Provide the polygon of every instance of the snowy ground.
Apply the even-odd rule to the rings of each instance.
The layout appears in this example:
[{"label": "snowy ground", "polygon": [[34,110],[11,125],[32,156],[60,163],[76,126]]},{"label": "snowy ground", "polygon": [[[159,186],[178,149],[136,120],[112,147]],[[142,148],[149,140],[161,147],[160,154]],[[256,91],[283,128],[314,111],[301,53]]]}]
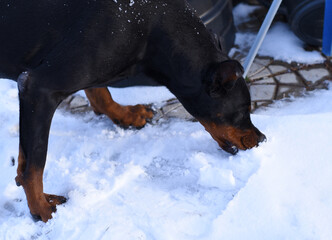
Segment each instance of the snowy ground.
[{"label": "snowy ground", "polygon": [[[281,101],[252,115],[253,122],[268,138],[268,142],[257,148],[232,156],[222,151],[200,124],[177,119],[162,121],[155,125],[149,125],[139,131],[119,129],[106,118],[96,116],[92,113],[76,115],[57,110],[52,124],[47,163],[44,176],[44,187],[46,192],[63,195],[69,198],[67,203],[58,207],[58,211],[48,223],[34,222],[30,216],[23,189],[15,186],[17,161],[12,167],[12,156],[17,160],[18,144],[18,102],[15,82],[0,79],[0,239],[129,239],[169,240],[216,239],[330,239],[332,216],[332,145],[330,136],[332,132],[332,89],[313,92],[309,95],[292,101]],[[124,104],[141,103],[152,103],[159,104],[172,96],[164,87],[152,88],[132,88],[111,90],[115,99]],[[305,52],[299,48],[299,54]]]},{"label": "snowy ground", "polygon": [[[16,166],[12,166],[11,157],[17,155],[18,135],[18,103],[15,83],[1,79],[0,90],[0,150],[2,158],[0,172],[0,239],[186,239],[329,239],[332,233],[330,226],[332,219],[331,162],[332,148],[330,136],[332,129],[332,90],[321,90],[291,103],[279,102],[268,109],[261,110],[252,116],[254,122],[268,137],[268,142],[255,149],[231,156],[223,152],[198,123],[187,122],[175,119],[155,125],[149,125],[140,131],[119,129],[104,117],[96,117],[92,113],[82,116],[76,116],[60,111],[55,114],[50,137],[50,146],[44,180],[46,192],[64,195],[69,198],[69,202],[59,208],[53,219],[46,224],[31,219],[22,187],[17,188],[14,182]],[[165,97],[170,94],[163,88],[152,89]],[[144,92],[148,88],[137,88],[136,92]],[[124,88],[123,96],[128,92]]]}]

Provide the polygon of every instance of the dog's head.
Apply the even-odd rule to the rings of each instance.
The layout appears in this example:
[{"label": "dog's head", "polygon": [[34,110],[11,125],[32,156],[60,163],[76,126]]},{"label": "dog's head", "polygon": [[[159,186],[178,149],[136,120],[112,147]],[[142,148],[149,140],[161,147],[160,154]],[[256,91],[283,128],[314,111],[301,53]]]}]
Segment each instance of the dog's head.
[{"label": "dog's head", "polygon": [[239,149],[244,150],[252,148],[256,146],[261,142],[266,140],[266,138],[252,123],[250,117],[250,110],[251,102],[249,90],[243,77],[243,68],[239,62],[232,60],[227,60],[214,67],[212,71],[207,75],[207,79],[203,80],[204,94],[204,103],[200,104],[197,111],[202,111],[196,116],[199,121],[217,142],[222,149],[232,154],[236,154]]}]

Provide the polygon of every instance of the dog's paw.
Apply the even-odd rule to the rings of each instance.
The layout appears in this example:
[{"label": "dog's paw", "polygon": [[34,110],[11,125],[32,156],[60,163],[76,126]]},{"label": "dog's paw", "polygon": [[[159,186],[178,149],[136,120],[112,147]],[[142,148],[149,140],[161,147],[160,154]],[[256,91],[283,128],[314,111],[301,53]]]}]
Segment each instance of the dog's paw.
[{"label": "dog's paw", "polygon": [[33,204],[29,204],[30,210],[30,212],[34,220],[39,221],[47,222],[48,220],[52,219],[52,213],[56,212],[56,205],[64,204],[67,200],[65,197],[54,195],[44,193],[45,198],[40,200],[37,205],[35,201]]},{"label": "dog's paw", "polygon": [[147,122],[151,121],[154,115],[153,111],[149,106],[138,104],[140,105],[131,106],[127,106],[123,107],[124,112],[123,113],[121,117],[122,118],[112,119],[115,123],[124,128],[133,127],[139,129],[145,126]]}]

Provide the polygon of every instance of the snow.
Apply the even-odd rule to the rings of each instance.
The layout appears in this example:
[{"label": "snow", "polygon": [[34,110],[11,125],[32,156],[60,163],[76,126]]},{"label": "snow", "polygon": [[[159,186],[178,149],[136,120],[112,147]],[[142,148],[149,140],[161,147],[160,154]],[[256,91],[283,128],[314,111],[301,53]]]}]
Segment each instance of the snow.
[{"label": "snow", "polygon": [[[284,61],[289,63],[294,62],[302,63],[306,64],[321,63],[325,61],[320,52],[316,51],[305,51],[303,47],[304,47],[305,43],[296,36],[291,30],[288,24],[283,22],[274,22],[271,27],[266,36],[263,42],[261,47],[258,52],[258,55],[263,56],[267,56],[272,57],[276,60]],[[251,6],[246,4],[241,3],[234,8],[233,12],[236,26],[247,21],[251,13],[260,7],[255,6]],[[241,31],[236,33],[235,44],[239,46],[239,50],[244,51],[248,51],[253,44],[257,34],[250,32],[245,32]]]},{"label": "snow", "polygon": [[258,53],[262,56],[272,56],[276,60],[281,60],[289,63],[293,61],[300,63],[321,63],[325,60],[320,53],[316,51],[310,52],[303,49],[304,44],[290,29],[289,25],[285,23],[277,22],[272,27],[264,40],[261,48]]},{"label": "snow", "polygon": [[[332,85],[326,90],[320,90],[290,101],[278,101],[269,107],[258,110],[252,116],[253,123],[267,136],[268,141],[257,148],[239,152],[235,157],[223,152],[199,123],[177,119],[163,120],[154,125],[148,125],[140,130],[124,130],[116,126],[104,116],[95,116],[92,112],[80,115],[58,110],[53,119],[44,178],[45,192],[67,196],[68,202],[58,207],[52,219],[46,223],[32,221],[23,189],[15,185],[18,148],[18,100],[16,82],[0,79],[0,199],[0,239],[10,240],[23,239],[149,239],[167,240],[176,239],[188,240],[197,239],[207,240],[220,239],[317,239],[322,240],[329,239],[332,234],[332,191],[330,185],[332,181],[332,146],[330,136],[332,132]],[[153,103],[160,107],[165,100],[174,97],[165,87],[133,87],[124,89],[110,89],[114,99],[122,104]],[[276,45],[265,44],[265,51],[273,56],[293,60],[300,55],[303,61],[315,61],[315,52],[306,53],[301,47],[301,42],[292,40],[286,26],[277,24],[267,36],[282,35],[286,38],[280,43],[281,36],[276,44],[281,48],[277,55],[273,51]],[[296,54],[289,50],[297,46]]]},{"label": "snow", "polygon": [[255,11],[261,7],[259,6],[252,6],[247,4],[241,3],[234,7],[233,10],[234,24],[237,26],[250,20],[250,15]]},{"label": "snow", "polygon": [[[122,94],[124,93],[122,88],[110,88],[110,89],[112,96],[118,103],[127,105],[131,105],[149,103],[153,103],[157,105],[175,97],[167,88],[161,87],[152,87],[154,88],[141,86],[142,87],[129,87],[125,88],[126,94]],[[84,91],[79,91],[78,94],[84,97],[85,96]]]}]

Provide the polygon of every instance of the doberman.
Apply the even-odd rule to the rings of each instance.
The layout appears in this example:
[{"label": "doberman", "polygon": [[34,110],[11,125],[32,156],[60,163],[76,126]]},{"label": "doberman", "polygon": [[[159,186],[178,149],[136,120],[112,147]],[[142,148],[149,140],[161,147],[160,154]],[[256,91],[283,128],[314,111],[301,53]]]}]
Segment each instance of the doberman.
[{"label": "doberman", "polygon": [[0,77],[17,80],[20,108],[20,138],[18,163],[16,182],[24,188],[31,214],[46,222],[56,209],[56,205],[65,202],[64,197],[43,193],[43,173],[45,164],[50,126],[53,115],[60,102],[74,92],[84,89],[91,104],[96,112],[106,114],[116,123],[125,126],[143,127],[153,115],[150,109],[144,105],[122,106],[113,101],[106,87],[113,82],[141,72],[167,87],[179,100],[183,105],[205,128],[224,150],[235,155],[239,149],[246,150],[258,145],[266,138],[250,121],[250,95],[244,79],[242,78],[243,68],[237,61],[231,60],[217,48],[213,37],[185,0],[59,0],[55,1],[25,0],[0,0]]}]

